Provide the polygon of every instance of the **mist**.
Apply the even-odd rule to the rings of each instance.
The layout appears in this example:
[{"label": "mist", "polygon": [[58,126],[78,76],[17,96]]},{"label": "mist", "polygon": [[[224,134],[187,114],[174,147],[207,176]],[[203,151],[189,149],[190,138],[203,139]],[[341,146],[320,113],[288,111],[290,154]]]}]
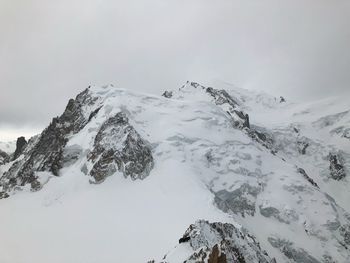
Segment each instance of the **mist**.
[{"label": "mist", "polygon": [[151,0],[147,1],[73,0],[50,1],[38,0],[0,0],[0,140],[11,140],[24,133],[29,136],[38,132],[48,124],[51,118],[62,113],[68,100],[90,85],[113,84],[118,87],[140,92],[159,94],[166,89],[176,89],[188,80],[206,83],[216,80],[222,80],[233,84],[238,87],[266,91],[277,96],[282,95],[294,101],[314,100],[330,96],[349,95],[350,69],[350,1],[340,0],[335,1],[317,0],[287,1],[267,0],[263,1],[225,0]]}]

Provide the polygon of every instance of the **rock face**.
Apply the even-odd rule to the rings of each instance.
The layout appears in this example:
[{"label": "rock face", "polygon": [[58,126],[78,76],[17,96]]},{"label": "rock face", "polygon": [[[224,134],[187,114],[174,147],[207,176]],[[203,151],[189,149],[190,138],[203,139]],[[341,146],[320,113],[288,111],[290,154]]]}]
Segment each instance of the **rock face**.
[{"label": "rock face", "polygon": [[209,94],[214,98],[216,105],[223,106],[227,113],[232,119],[234,127],[240,129],[245,130],[250,137],[265,147],[274,151],[273,146],[273,140],[262,130],[255,126],[251,127],[249,115],[240,109],[238,102],[229,95],[227,91],[223,90],[218,90],[210,87],[205,90]]},{"label": "rock face", "polygon": [[329,166],[331,178],[332,178],[335,180],[339,180],[343,179],[346,175],[345,170],[343,165],[339,163],[339,158],[338,156],[334,154],[330,154],[329,156],[330,166]]},{"label": "rock face", "polygon": [[[6,171],[0,179],[0,187],[2,187],[4,193],[12,190],[17,187],[21,187],[30,184],[33,191],[39,190],[42,186],[36,172],[49,172],[56,176],[60,176],[60,171],[64,166],[74,163],[77,159],[81,158],[83,153],[78,151],[74,153],[74,156],[67,154],[65,150],[66,145],[70,138],[81,131],[99,112],[101,108],[101,98],[98,92],[94,93],[88,88],[81,93],[74,99],[70,100],[63,114],[59,117],[54,118],[48,127],[42,132],[40,136],[32,140],[27,144],[23,136],[17,140],[17,148],[13,158],[16,159],[23,153],[24,157],[18,160]],[[122,113],[112,117],[105,121],[96,137],[94,147],[88,159],[94,164],[90,174],[95,178],[96,182],[100,182],[107,176],[118,170],[123,172],[125,176],[129,176],[133,179],[142,179],[146,177],[153,166],[153,160],[151,152],[134,128],[129,124],[126,116]],[[7,156],[3,155],[3,162],[7,160]]]},{"label": "rock face", "polygon": [[312,185],[318,188],[319,188],[319,187],[315,181],[311,178],[308,175],[304,169],[300,168],[297,169],[298,173],[302,174],[305,179]]},{"label": "rock face", "polygon": [[[259,143],[273,152],[276,152],[273,142],[272,138],[262,129],[256,126],[251,125],[249,115],[245,111],[241,109],[239,102],[229,94],[226,90],[222,89],[216,89],[212,87],[205,87],[195,82],[187,82],[180,90],[180,92],[185,89],[195,89],[206,93],[211,97],[213,102],[223,110],[231,118],[233,127],[242,130],[255,141]],[[172,93],[173,97],[175,95]]]},{"label": "rock face", "polygon": [[[238,104],[225,90],[221,90],[215,89],[211,87],[207,87],[209,88],[206,88],[206,92],[211,95],[214,99],[216,104],[219,105],[228,104],[234,108],[237,108],[235,107],[239,105]],[[199,85],[192,82],[191,85],[194,86]]]},{"label": "rock face", "polygon": [[96,182],[100,182],[117,171],[122,171],[125,177],[130,177],[134,180],[139,179],[143,179],[148,176],[153,166],[153,159],[151,150],[146,143],[137,132],[129,123],[129,121],[125,113],[119,111],[119,113],[105,121],[101,127],[95,139],[93,151],[90,154],[88,159],[93,163],[93,167],[89,174],[94,177]]},{"label": "rock face", "polygon": [[[268,256],[267,252],[262,250],[259,244],[253,236],[243,229],[239,229],[232,224],[222,223],[210,223],[207,221],[201,220],[190,226],[180,240],[180,245],[175,250],[181,249],[181,246],[188,244],[192,251],[181,262],[191,263],[203,262],[218,263],[231,263],[229,262],[246,263],[252,262],[269,263],[274,262],[275,261]],[[165,256],[162,262],[180,262],[180,258],[176,259],[170,254]]]},{"label": "rock face", "polygon": [[16,148],[13,158],[13,160],[15,160],[23,153],[24,149],[27,144],[27,142],[25,138],[26,137],[19,137],[17,140],[16,144]]},{"label": "rock face", "polygon": [[171,98],[173,96],[173,92],[169,91],[166,91],[161,95],[166,98]]},{"label": "rock face", "polygon": [[[71,99],[68,104],[63,114],[59,117],[54,118],[50,124],[42,133],[38,139],[28,151],[23,160],[15,162],[11,168],[2,176],[0,183],[4,188],[9,190],[17,186],[23,186],[27,184],[31,185],[32,190],[39,190],[41,187],[35,172],[40,171],[44,171],[51,172],[54,176],[59,176],[59,171],[63,166],[63,151],[68,139],[69,135],[76,133],[86,125],[87,121],[83,114],[83,107],[93,104],[94,100],[89,94],[88,88],[86,90],[78,95],[75,100]],[[20,139],[20,144],[22,144],[24,140]]]}]

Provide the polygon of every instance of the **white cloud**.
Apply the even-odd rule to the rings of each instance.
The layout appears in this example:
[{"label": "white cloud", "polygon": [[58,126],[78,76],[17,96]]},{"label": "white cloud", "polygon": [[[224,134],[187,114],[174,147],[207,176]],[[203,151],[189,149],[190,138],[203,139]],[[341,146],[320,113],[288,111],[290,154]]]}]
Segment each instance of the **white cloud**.
[{"label": "white cloud", "polygon": [[60,114],[68,100],[89,85],[113,83],[118,86],[145,92],[158,93],[165,89],[176,88],[188,79],[199,81],[206,81],[217,78],[233,83],[238,86],[259,89],[300,99],[338,94],[347,91],[350,83],[350,54],[348,50],[350,43],[350,2],[343,0],[332,1],[324,0],[290,0],[286,1],[268,0],[263,1],[229,0],[132,0],[128,1],[96,0],[62,0],[58,1],[36,0],[0,0],[0,124],[44,126],[56,115]]}]

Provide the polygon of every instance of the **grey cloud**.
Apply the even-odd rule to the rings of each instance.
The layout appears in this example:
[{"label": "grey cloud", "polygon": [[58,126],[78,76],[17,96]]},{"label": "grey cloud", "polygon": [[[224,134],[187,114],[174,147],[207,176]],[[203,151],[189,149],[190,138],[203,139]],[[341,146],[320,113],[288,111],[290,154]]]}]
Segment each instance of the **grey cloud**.
[{"label": "grey cloud", "polygon": [[334,1],[322,0],[255,1],[235,0],[132,0],[128,1],[96,0],[64,0],[56,1],[36,0],[26,1],[22,0],[0,1],[0,126],[22,127],[27,126],[44,127],[52,117],[61,113],[68,99],[91,84],[101,85],[110,83],[136,91],[156,93],[181,86],[187,79],[205,82],[215,79],[222,79],[244,88],[262,89],[277,95],[281,94],[299,100],[342,94],[349,91],[350,45],[350,2],[343,0]]}]

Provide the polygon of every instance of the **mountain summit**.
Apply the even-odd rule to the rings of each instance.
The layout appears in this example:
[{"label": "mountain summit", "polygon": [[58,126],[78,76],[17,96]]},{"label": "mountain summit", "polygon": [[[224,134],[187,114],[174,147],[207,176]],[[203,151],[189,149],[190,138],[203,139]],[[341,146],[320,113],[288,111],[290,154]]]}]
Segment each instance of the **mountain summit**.
[{"label": "mountain summit", "polygon": [[162,96],[135,93],[112,86],[89,87],[69,102],[62,115],[53,119],[44,131],[26,142],[23,137],[19,149],[12,159],[10,154],[0,152],[0,232],[0,261],[9,262],[214,262],[350,262],[350,204],[350,104],[344,98],[333,98],[321,101],[299,104],[291,102],[286,98],[235,88],[225,84],[209,87],[188,81],[181,89],[164,91]]}]

